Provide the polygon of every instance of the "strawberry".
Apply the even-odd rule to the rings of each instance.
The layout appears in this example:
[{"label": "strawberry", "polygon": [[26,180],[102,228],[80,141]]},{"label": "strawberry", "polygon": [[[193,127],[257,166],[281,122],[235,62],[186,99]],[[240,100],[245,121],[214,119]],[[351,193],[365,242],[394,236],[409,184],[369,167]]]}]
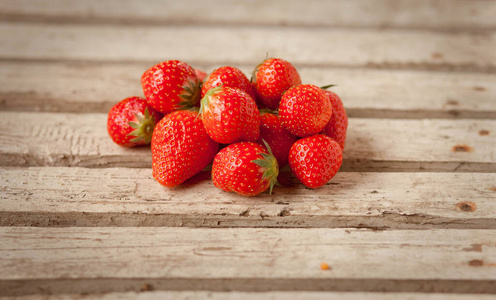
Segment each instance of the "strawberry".
[{"label": "strawberry", "polygon": [[147,104],[145,99],[138,97],[130,97],[120,101],[111,108],[108,115],[107,124],[107,130],[109,135],[114,142],[120,146],[129,147],[150,144],[153,131],[157,122],[159,121],[162,116]]},{"label": "strawberry", "polygon": [[259,138],[260,132],[260,125],[259,112],[255,102],[246,92],[234,88],[223,86],[219,86],[209,90],[201,101],[200,115],[204,126],[209,136],[218,143],[228,144],[243,141],[255,141]]},{"label": "strawberry", "polygon": [[284,129],[279,117],[275,113],[267,110],[260,110],[260,118],[261,122],[260,127],[260,138],[256,141],[260,144],[263,144],[263,140],[267,142],[271,149],[273,154],[277,160],[279,167],[282,168],[288,164],[288,157],[290,149],[293,143],[296,142],[297,138]]},{"label": "strawberry", "polygon": [[271,58],[265,60],[253,70],[251,81],[254,87],[258,101],[262,103],[272,110],[274,110],[278,108],[281,97],[284,92],[293,86],[300,85],[301,83],[301,78],[295,67],[290,63],[282,59],[275,58]]},{"label": "strawberry", "polygon": [[175,110],[192,107],[200,100],[199,82],[194,69],[189,65],[181,61],[175,60],[170,60],[158,64],[145,71],[141,79],[143,91],[148,103],[156,110],[165,114]]},{"label": "strawberry", "polygon": [[259,144],[251,142],[240,142],[228,146],[218,152],[214,159],[212,166],[212,179],[215,186],[225,191],[234,192],[244,196],[255,196],[269,189],[271,194],[274,185],[277,183],[277,177],[279,172],[277,161],[270,151],[270,147],[266,146],[268,150]]},{"label": "strawberry", "polygon": [[332,138],[344,149],[348,124],[348,120],[346,112],[342,102],[338,95],[331,91],[326,91],[326,92],[330,99],[332,104],[332,108],[333,112],[330,120],[324,128],[323,133]]},{"label": "strawberry", "polygon": [[256,96],[252,86],[249,80],[243,72],[237,68],[229,66],[225,66],[218,68],[208,75],[204,82],[202,86],[201,93],[202,99],[208,91],[213,88],[221,85],[225,86],[239,89],[247,93],[255,100]]},{"label": "strawberry", "polygon": [[191,110],[175,111],[167,115],[157,124],[153,135],[151,144],[153,177],[161,184],[167,187],[173,187],[178,185],[190,178],[199,172],[211,162],[218,151],[219,145],[208,136],[201,121],[198,117],[198,112]]},{"label": "strawberry", "polygon": [[285,129],[292,134],[301,137],[311,136],[317,134],[322,131],[331,118],[332,112],[332,105],[330,100],[325,91],[315,85],[305,84],[291,88],[285,92],[281,99],[279,107],[279,115]]},{"label": "strawberry", "polygon": [[194,69],[196,75],[199,81],[199,82],[203,82],[207,75],[205,72],[199,69]]},{"label": "strawberry", "polygon": [[289,157],[289,165],[294,175],[306,186],[312,188],[317,188],[322,186],[328,182],[338,171],[342,163],[343,158],[342,149],[338,143],[331,138],[322,134],[320,134],[300,139],[294,143],[290,150]]}]

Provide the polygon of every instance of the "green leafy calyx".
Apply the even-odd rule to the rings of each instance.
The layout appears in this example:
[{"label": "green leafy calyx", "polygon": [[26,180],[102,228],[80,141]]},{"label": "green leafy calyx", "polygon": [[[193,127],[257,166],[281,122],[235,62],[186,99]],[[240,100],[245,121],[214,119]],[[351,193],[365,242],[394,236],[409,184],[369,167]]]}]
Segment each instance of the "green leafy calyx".
[{"label": "green leafy calyx", "polygon": [[144,114],[140,113],[135,114],[137,122],[128,122],[129,126],[135,129],[127,135],[135,138],[129,140],[134,143],[138,143],[149,144],[151,140],[154,128],[155,128],[156,122],[154,115],[150,115],[148,108],[145,108]]},{"label": "green leafy calyx", "polygon": [[181,109],[187,109],[196,105],[196,104],[200,99],[200,83],[198,79],[196,78],[188,78],[185,83],[182,87],[182,91],[179,96],[181,100],[178,105],[180,110]]},{"label": "green leafy calyx", "polygon": [[269,190],[269,194],[272,194],[272,192],[274,185],[278,184],[277,179],[279,172],[279,167],[277,161],[272,152],[270,147],[264,139],[263,142],[269,153],[259,153],[263,157],[260,159],[258,159],[251,161],[256,164],[262,168],[264,172],[261,178],[269,180],[270,185]]}]

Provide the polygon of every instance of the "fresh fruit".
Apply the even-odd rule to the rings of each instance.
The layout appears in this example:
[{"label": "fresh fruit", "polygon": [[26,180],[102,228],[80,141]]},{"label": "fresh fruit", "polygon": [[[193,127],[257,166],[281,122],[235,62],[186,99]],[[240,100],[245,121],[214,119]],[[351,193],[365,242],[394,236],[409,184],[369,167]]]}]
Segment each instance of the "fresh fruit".
[{"label": "fresh fruit", "polygon": [[285,91],[294,86],[301,84],[301,78],[295,67],[287,61],[277,58],[270,58],[265,60],[254,69],[251,80],[254,87],[258,101],[264,104],[269,108],[274,110],[278,108],[280,99]]},{"label": "fresh fruit", "polygon": [[333,112],[329,122],[328,122],[324,128],[323,133],[332,138],[344,149],[348,124],[348,120],[346,112],[342,102],[339,96],[335,93],[331,91],[326,91],[331,101],[332,105],[332,110]]},{"label": "fresh fruit", "polygon": [[271,149],[273,154],[277,160],[280,169],[288,164],[288,157],[290,149],[292,145],[298,138],[285,130],[276,112],[265,110],[261,110],[260,113],[260,136],[257,142],[263,145],[263,141],[267,142]]},{"label": "fresh fruit", "polygon": [[269,189],[271,194],[274,185],[276,184],[279,171],[277,161],[270,151],[270,146],[268,150],[259,144],[251,142],[240,142],[228,146],[218,152],[214,159],[212,166],[212,179],[215,186],[225,191],[234,192],[246,196],[255,196]]},{"label": "fresh fruit", "polygon": [[279,107],[279,115],[286,130],[292,134],[300,137],[304,137],[314,135],[320,133],[329,121],[332,114],[332,106],[331,101],[325,91],[314,85],[308,84],[304,84],[289,89],[284,94],[281,99]]},{"label": "fresh fruit", "polygon": [[173,187],[178,185],[190,178],[199,172],[211,162],[218,151],[219,145],[208,136],[203,126],[202,122],[198,117],[198,111],[190,110],[182,110],[173,112],[163,117],[161,121],[156,125],[151,144],[153,177],[161,184],[168,187]]},{"label": "fresh fruit", "polygon": [[194,69],[196,75],[199,81],[199,82],[203,82],[207,75],[206,72],[203,71],[199,69]]},{"label": "fresh fruit", "polygon": [[200,111],[201,119],[208,135],[214,140],[219,143],[228,144],[244,141],[255,141],[259,138],[260,132],[260,126],[259,111],[254,100],[246,92],[233,88],[224,86],[221,86],[210,89],[202,99]]},{"label": "fresh fruit", "polygon": [[147,101],[154,109],[165,114],[180,109],[185,109],[194,106],[200,100],[199,82],[194,69],[189,65],[181,61],[175,60],[169,60],[158,64],[145,71],[141,79],[143,91]]},{"label": "fresh fruit", "polygon": [[150,144],[152,138],[152,134],[156,124],[162,116],[147,104],[145,99],[138,97],[130,97],[122,100],[113,106],[109,112],[107,122],[107,130],[109,135],[114,142],[120,146],[129,147]]},{"label": "fresh fruit", "polygon": [[343,158],[342,149],[338,143],[331,138],[322,134],[320,134],[300,139],[294,143],[290,150],[289,157],[289,165],[294,175],[306,186],[312,188],[317,188],[322,186],[328,182],[338,171],[342,163]]},{"label": "fresh fruit", "polygon": [[202,86],[201,93],[202,99],[208,91],[213,88],[221,85],[225,86],[239,89],[247,93],[255,100],[256,95],[251,84],[249,80],[243,72],[237,68],[229,66],[225,66],[218,68],[208,75],[204,82]]}]

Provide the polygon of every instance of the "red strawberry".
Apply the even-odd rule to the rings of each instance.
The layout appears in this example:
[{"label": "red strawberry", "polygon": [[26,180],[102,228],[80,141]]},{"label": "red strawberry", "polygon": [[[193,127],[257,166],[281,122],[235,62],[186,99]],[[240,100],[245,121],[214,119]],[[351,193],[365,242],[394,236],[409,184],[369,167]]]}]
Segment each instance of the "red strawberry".
[{"label": "red strawberry", "polygon": [[259,144],[251,142],[241,142],[232,144],[221,150],[215,157],[212,166],[212,179],[215,186],[226,191],[233,192],[246,196],[255,196],[269,189],[271,194],[274,185],[276,184],[279,171],[277,161],[270,151]]},{"label": "red strawberry", "polygon": [[183,110],[173,112],[165,116],[157,125],[153,135],[151,144],[153,177],[161,184],[168,187],[173,187],[178,185],[195,175],[208,165],[213,159],[218,150],[219,145],[208,136],[198,115],[198,111]]},{"label": "red strawberry", "polygon": [[342,102],[339,96],[331,91],[326,91],[331,101],[332,105],[333,112],[330,120],[324,128],[323,133],[332,138],[344,149],[348,124],[348,120],[346,112]]},{"label": "red strawberry", "polygon": [[209,90],[206,95],[202,98],[200,112],[203,124],[209,136],[218,143],[228,144],[243,141],[255,141],[259,138],[260,132],[260,125],[259,112],[255,102],[247,93],[235,88],[221,86]]},{"label": "red strawberry", "polygon": [[279,167],[282,168],[287,165],[289,152],[292,145],[298,138],[285,130],[278,116],[273,113],[266,111],[260,111],[260,118],[261,122],[260,127],[260,137],[257,141],[258,143],[263,144],[263,140],[267,142],[271,149],[273,154],[277,160]]},{"label": "red strawberry", "polygon": [[285,92],[281,99],[279,107],[279,115],[286,130],[295,135],[301,137],[311,136],[321,132],[330,119],[332,114],[332,105],[330,100],[325,91],[314,85],[307,84],[294,87]]},{"label": "red strawberry", "polygon": [[148,103],[156,110],[165,114],[175,110],[192,107],[200,100],[199,82],[194,69],[189,65],[181,61],[175,60],[170,60],[158,64],[150,68],[143,74],[141,79],[143,91]]},{"label": "red strawberry", "polygon": [[338,171],[342,163],[343,158],[342,149],[336,141],[325,135],[320,134],[301,139],[294,143],[289,154],[289,164],[293,173],[306,186],[312,188],[317,188],[322,186],[328,182]]},{"label": "red strawberry", "polygon": [[279,102],[284,92],[293,86],[301,84],[301,79],[299,74],[292,64],[282,59],[274,58],[264,60],[260,65],[258,65],[253,72],[251,80],[254,87],[258,100],[269,108],[274,110],[279,107]]},{"label": "red strawberry", "polygon": [[237,68],[229,66],[224,66],[217,69],[210,73],[203,83],[201,91],[201,97],[203,98],[208,91],[213,88],[221,85],[225,86],[239,89],[247,93],[255,100],[255,93],[251,84],[249,80],[243,72]]},{"label": "red strawberry", "polygon": [[140,145],[150,144],[153,131],[157,122],[159,121],[162,116],[148,105],[145,99],[138,97],[130,97],[122,100],[113,106],[109,112],[107,122],[107,130],[112,140],[118,145],[126,147],[132,147]]},{"label": "red strawberry", "polygon": [[197,77],[200,82],[203,82],[207,75],[205,72],[199,69],[195,69],[195,73]]}]

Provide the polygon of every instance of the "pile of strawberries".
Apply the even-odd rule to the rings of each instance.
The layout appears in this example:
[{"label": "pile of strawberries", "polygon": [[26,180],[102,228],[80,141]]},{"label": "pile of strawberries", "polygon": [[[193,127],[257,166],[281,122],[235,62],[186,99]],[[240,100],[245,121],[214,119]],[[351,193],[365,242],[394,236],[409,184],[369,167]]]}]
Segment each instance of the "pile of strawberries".
[{"label": "pile of strawberries", "polygon": [[317,188],[327,183],[337,172],[342,164],[348,119],[340,98],[334,93],[310,84],[302,84],[300,76],[292,64],[280,58],[268,58],[256,67],[250,80],[237,68],[230,66],[219,67],[208,75],[181,61],[173,60],[162,62],[148,69],[142,76],[141,81],[145,98],[135,97],[126,98],[112,107],[109,113],[107,127],[109,135],[115,143],[125,147],[151,144],[154,178],[161,184],[168,187],[174,187],[184,182],[212,163],[212,179],[215,187],[247,196],[253,196],[272,189],[277,182],[279,169],[289,164],[294,175],[307,187]]}]

